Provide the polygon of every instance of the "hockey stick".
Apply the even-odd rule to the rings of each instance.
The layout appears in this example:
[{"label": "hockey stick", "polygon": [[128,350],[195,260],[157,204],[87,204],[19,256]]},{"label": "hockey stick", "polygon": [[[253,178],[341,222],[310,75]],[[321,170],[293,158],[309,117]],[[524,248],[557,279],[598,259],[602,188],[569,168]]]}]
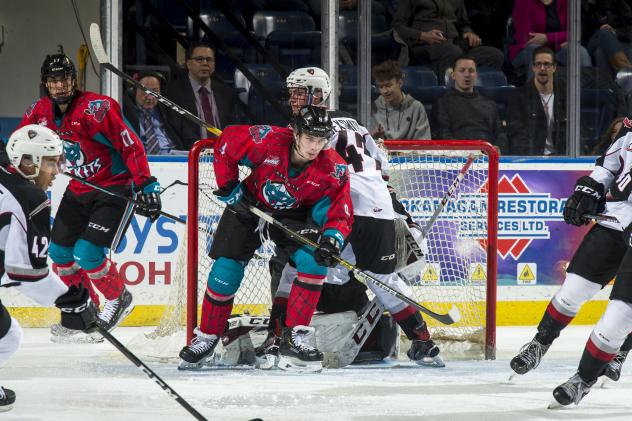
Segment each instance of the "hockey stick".
[{"label": "hockey stick", "polygon": [[[410,298],[370,275],[366,273],[342,258],[334,256],[334,260],[344,267],[353,272],[357,279],[366,284],[370,282],[392,295],[442,323],[447,325],[455,323],[462,318],[457,307],[452,307],[447,314],[439,314],[421,305]],[[281,229],[291,238],[314,249],[318,249],[318,244],[306,237],[292,230],[279,221],[254,206],[248,206],[251,212],[265,221]]]},{"label": "hockey stick", "polygon": [[[121,199],[126,201],[131,202],[136,205],[140,203],[136,200],[123,194],[109,190],[103,187],[90,182],[84,179],[67,172],[64,172],[63,174],[74,180],[107,194]],[[159,213],[164,216],[182,224],[186,225],[186,221],[179,217],[163,211],[161,210]]]},{"label": "hockey stick", "polygon": [[222,132],[217,128],[209,124],[187,110],[168,99],[162,95],[149,88],[144,87],[141,83],[117,68],[111,63],[109,57],[105,51],[101,37],[99,25],[93,22],[90,26],[90,38],[93,51],[97,61],[107,69],[142,91],[147,95],[153,96],[161,103],[186,118],[203,127],[216,136],[220,136]]},{"label": "hockey stick", "polygon": [[613,223],[621,225],[620,221],[616,218],[616,217],[603,214],[586,214],[585,216],[584,214],[584,219],[595,220],[593,221],[600,222],[606,222]]},{"label": "hockey stick", "polygon": [[145,374],[151,379],[155,381],[163,390],[198,420],[205,421],[208,420],[194,408],[150,368],[145,364],[120,342],[109,332],[98,325],[96,325],[97,331]]},{"label": "hockey stick", "polygon": [[473,154],[469,154],[467,160],[459,172],[455,179],[449,187],[435,211],[422,230],[422,238],[426,238],[428,233],[434,224],[440,214],[450,199],[454,194],[465,174],[473,162],[474,158]]}]

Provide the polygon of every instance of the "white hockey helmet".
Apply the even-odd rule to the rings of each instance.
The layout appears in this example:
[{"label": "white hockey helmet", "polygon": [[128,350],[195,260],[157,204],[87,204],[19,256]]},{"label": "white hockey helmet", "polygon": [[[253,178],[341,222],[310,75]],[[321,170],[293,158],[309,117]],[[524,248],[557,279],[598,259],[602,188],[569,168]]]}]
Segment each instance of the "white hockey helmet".
[{"label": "white hockey helmet", "polygon": [[304,68],[300,68],[292,71],[286,79],[286,85],[288,88],[297,87],[303,87],[308,89],[308,93],[312,96],[316,89],[320,89],[322,93],[322,102],[324,103],[328,98],[331,92],[331,86],[329,77],[323,69],[316,67],[308,67]]},{"label": "white hockey helmet", "polygon": [[[32,124],[21,127],[12,133],[6,146],[6,151],[10,161],[13,166],[21,175],[28,179],[33,179],[38,176],[41,163],[43,157],[59,156],[63,154],[63,143],[59,136],[49,128],[35,124]],[[34,175],[26,175],[19,169],[23,156],[31,159],[36,167]]]}]

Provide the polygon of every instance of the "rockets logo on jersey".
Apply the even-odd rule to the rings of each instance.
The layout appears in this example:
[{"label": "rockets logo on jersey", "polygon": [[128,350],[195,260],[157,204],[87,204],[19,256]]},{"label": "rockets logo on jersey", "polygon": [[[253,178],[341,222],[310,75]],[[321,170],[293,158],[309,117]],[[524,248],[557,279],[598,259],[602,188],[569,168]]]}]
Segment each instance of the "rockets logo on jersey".
[{"label": "rockets logo on jersey", "polygon": [[100,157],[89,163],[86,163],[86,158],[84,153],[81,149],[80,144],[72,141],[64,140],[64,152],[68,166],[68,170],[78,177],[86,178],[90,177],[100,170],[102,166]]},{"label": "rockets logo on jersey", "polygon": [[64,153],[68,162],[70,167],[77,167],[85,164],[85,156],[82,151],[79,143],[67,140],[63,140],[64,148]]},{"label": "rockets logo on jersey", "polygon": [[293,208],[297,203],[297,199],[289,193],[286,186],[282,183],[276,182],[272,182],[268,179],[262,189],[262,194],[269,207],[280,210],[289,209]]},{"label": "rockets logo on jersey", "polygon": [[347,166],[344,164],[337,164],[336,163],[334,172],[331,173],[332,176],[337,179],[340,180],[343,178],[346,172]]},{"label": "rockets logo on jersey", "polygon": [[266,125],[256,125],[258,126],[254,126],[250,127],[249,131],[252,139],[255,144],[260,144],[266,136],[270,133],[271,129],[271,127]]},{"label": "rockets logo on jersey", "polygon": [[97,122],[101,123],[104,119],[107,112],[110,108],[109,100],[93,100],[88,103],[88,107],[85,111],[85,113],[92,116]]}]

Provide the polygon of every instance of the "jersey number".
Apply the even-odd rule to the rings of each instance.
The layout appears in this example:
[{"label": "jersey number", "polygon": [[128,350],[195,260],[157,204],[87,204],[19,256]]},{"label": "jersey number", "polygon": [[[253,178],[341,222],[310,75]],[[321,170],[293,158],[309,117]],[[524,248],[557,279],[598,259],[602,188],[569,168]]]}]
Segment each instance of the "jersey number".
[{"label": "jersey number", "polygon": [[340,131],[336,146],[336,150],[341,157],[349,164],[351,164],[355,173],[363,171],[363,154],[371,158],[371,156],[365,147],[365,138],[358,133],[355,133],[355,144],[348,145],[347,131]]},{"label": "jersey number", "polygon": [[131,146],[135,143],[134,142],[129,133],[127,129],[125,129],[120,133],[123,141],[124,146],[129,147],[127,146]]},{"label": "jersey number", "polygon": [[617,179],[617,186],[619,190],[623,193],[625,189],[632,179],[630,174],[629,172],[624,174]]},{"label": "jersey number", "polygon": [[[37,258],[47,258],[47,253],[49,245],[47,237],[41,237],[35,236],[33,242],[31,253]],[[37,243],[41,243],[41,249],[40,244]]]}]

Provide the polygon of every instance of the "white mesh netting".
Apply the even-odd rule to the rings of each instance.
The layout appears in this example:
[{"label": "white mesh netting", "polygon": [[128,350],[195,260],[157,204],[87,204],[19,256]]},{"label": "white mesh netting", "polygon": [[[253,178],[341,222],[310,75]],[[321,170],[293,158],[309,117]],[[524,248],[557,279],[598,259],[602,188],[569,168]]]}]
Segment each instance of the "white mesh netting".
[{"label": "white mesh netting", "polygon": [[[427,235],[429,252],[426,256],[427,265],[412,282],[415,299],[435,312],[445,313],[455,304],[462,314],[462,320],[452,326],[445,326],[425,316],[434,339],[441,341],[442,353],[452,351],[462,357],[483,358],[486,326],[486,306],[488,239],[487,221],[488,207],[487,182],[489,163],[487,156],[479,151],[459,150],[450,151],[399,150],[391,152],[390,184],[396,189],[400,200],[418,224],[423,228],[472,153],[474,160],[445,207]],[[185,342],[185,329],[187,274],[186,246],[188,242],[184,241],[179,253],[177,268],[166,310],[158,326],[153,332],[134,338],[129,347],[144,356],[161,361],[173,360]],[[212,261],[207,255],[212,239],[212,233],[218,222],[224,206],[211,193],[216,188],[212,164],[212,149],[207,149],[199,156],[198,186],[189,186],[190,191],[196,191],[199,197],[197,294],[198,315]],[[235,298],[234,313],[260,315],[267,315],[271,304],[268,264],[269,255],[261,248],[247,266],[245,277]],[[495,277],[489,277],[490,284],[495,288]]]}]

